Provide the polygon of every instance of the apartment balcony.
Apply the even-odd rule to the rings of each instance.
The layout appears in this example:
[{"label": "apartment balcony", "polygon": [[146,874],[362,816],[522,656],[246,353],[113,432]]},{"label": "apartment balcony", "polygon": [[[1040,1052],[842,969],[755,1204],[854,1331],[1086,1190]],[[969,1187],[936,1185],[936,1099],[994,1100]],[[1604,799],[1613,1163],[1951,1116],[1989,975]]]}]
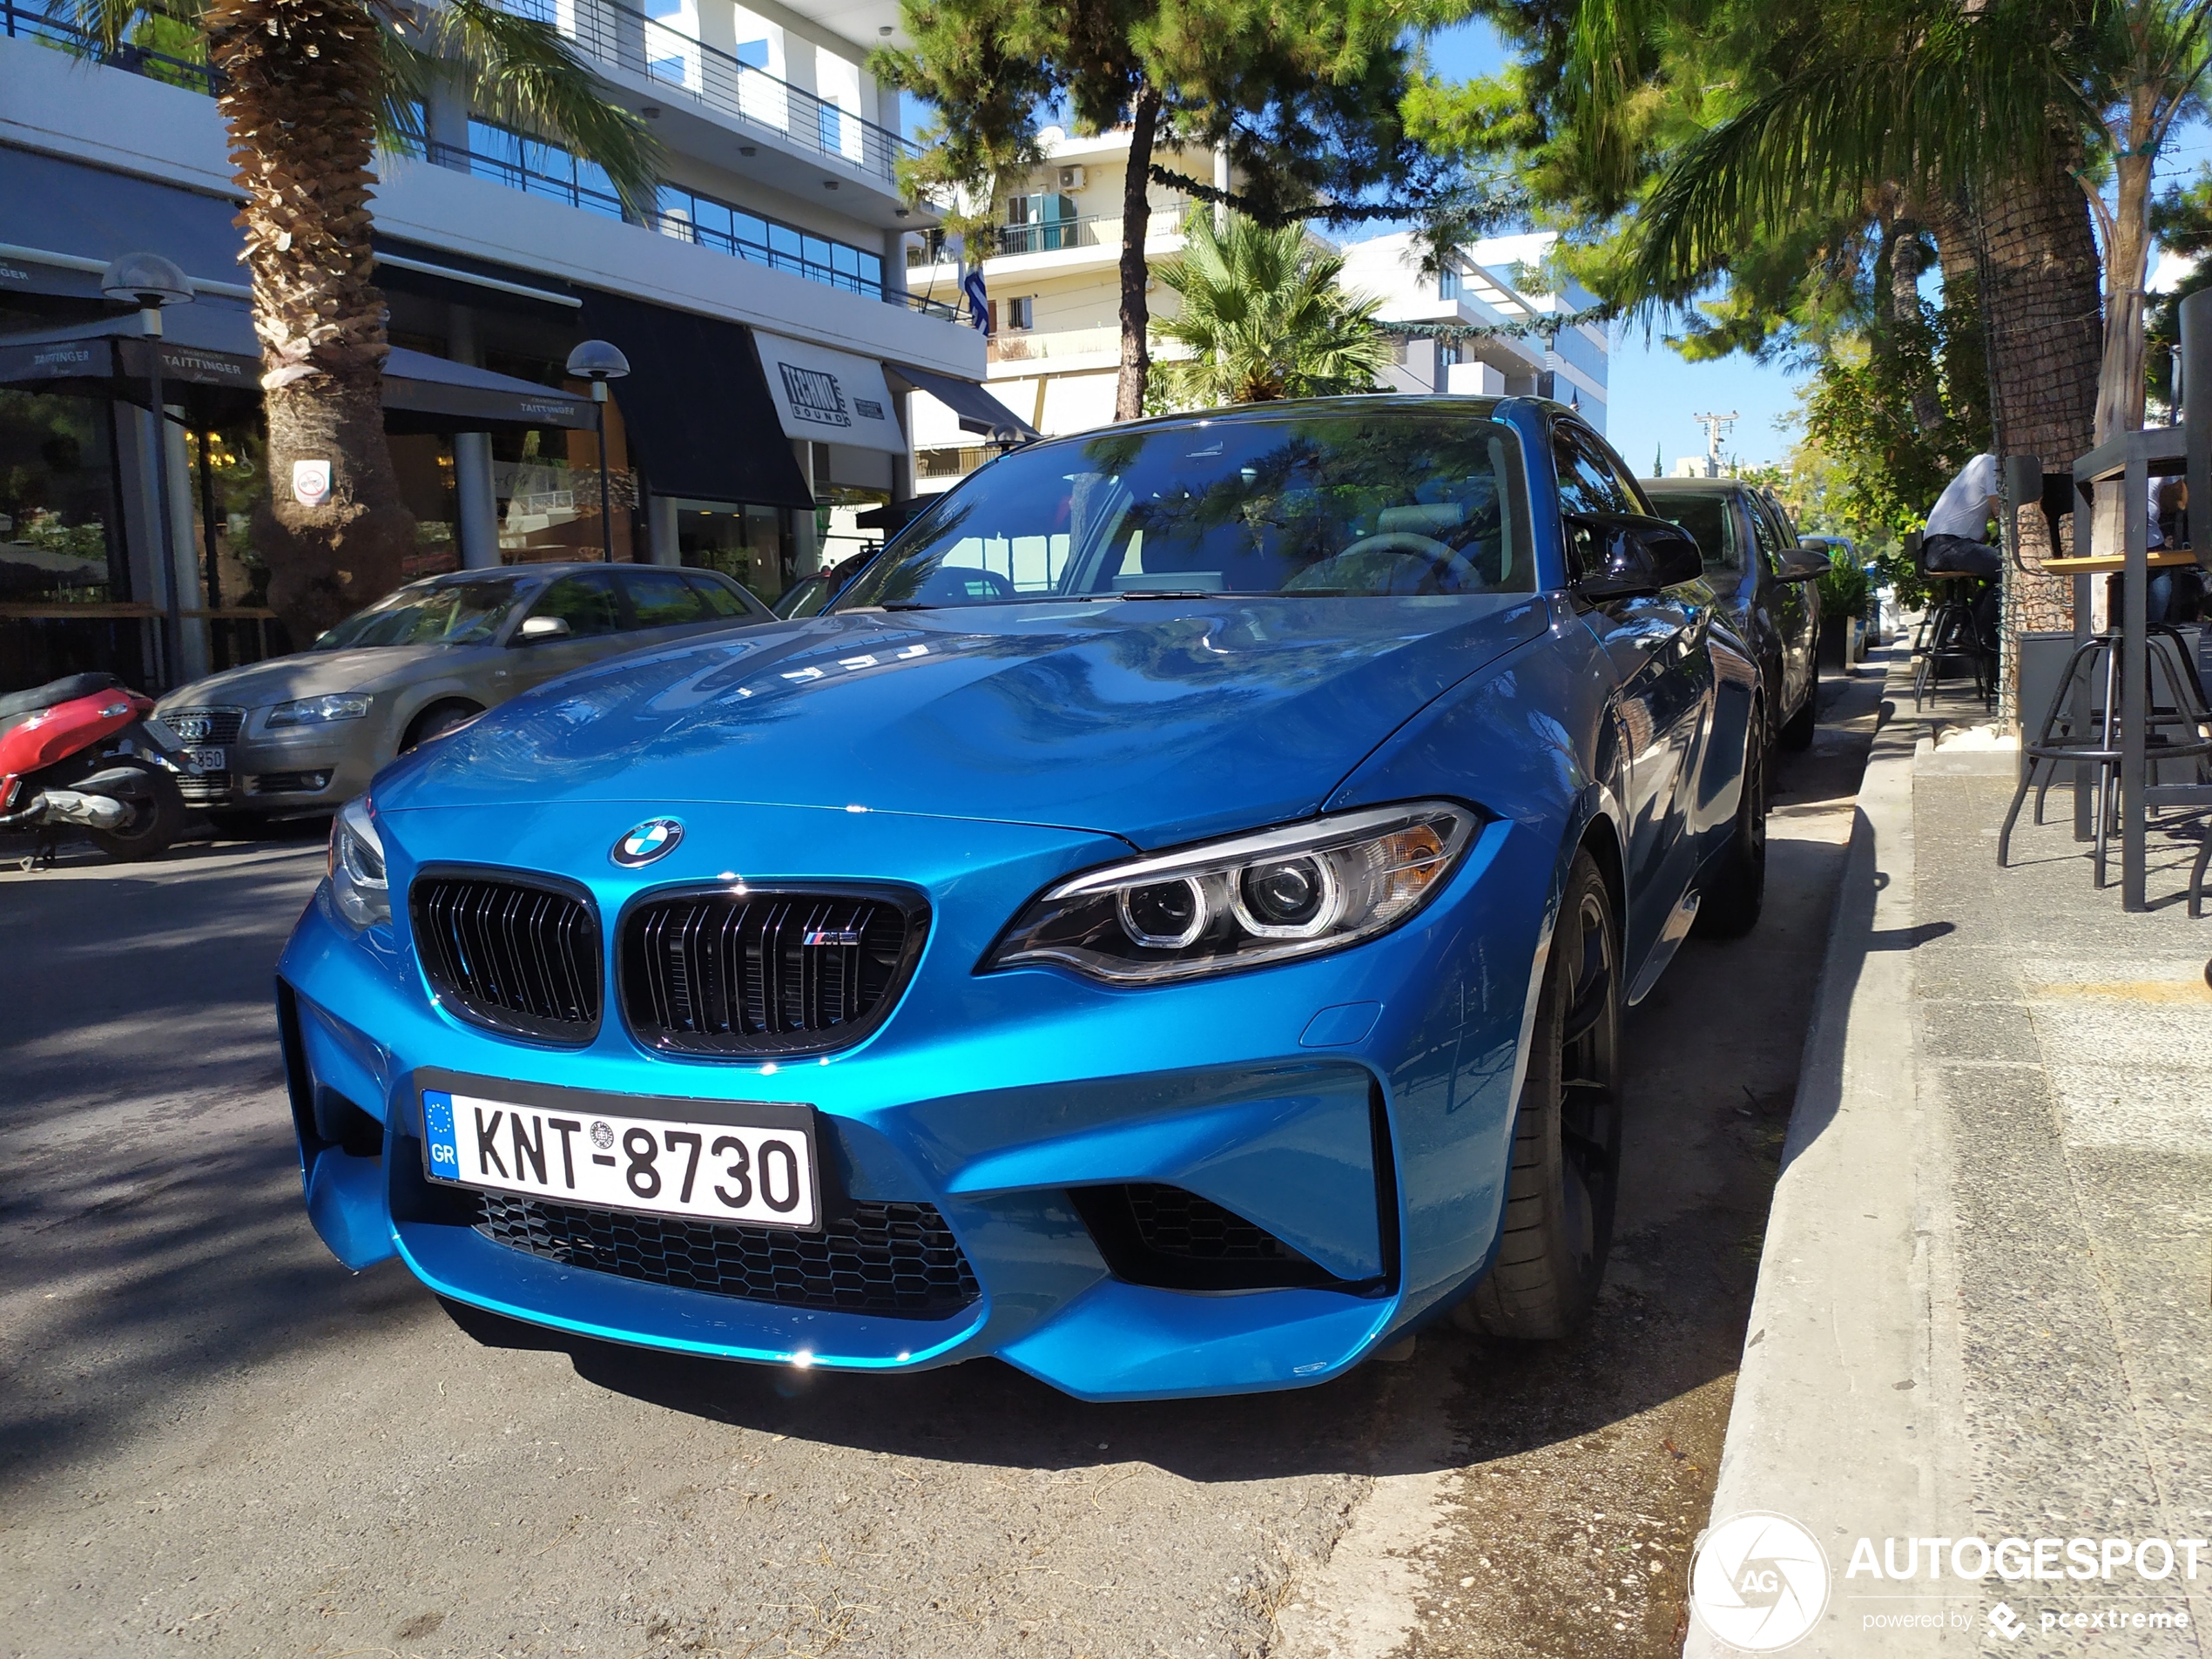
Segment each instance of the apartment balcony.
[{"label": "apartment balcony", "polygon": [[[855,185],[873,200],[840,199],[837,208],[891,226],[910,216],[899,211],[897,166],[913,150],[901,136],[828,99],[616,0],[500,0],[506,10],[550,24],[599,64],[614,85],[655,111],[658,134],[672,148],[715,158],[798,195],[813,196],[821,189]],[[726,161],[731,133],[752,142],[738,148],[739,163]]]},{"label": "apartment balcony", "polygon": [[1028,331],[1003,331],[989,338],[986,357],[991,365],[1043,366],[1057,370],[1095,366],[1085,359],[1105,364],[1118,364],[1120,350],[1119,326],[1102,326],[1084,328]]},{"label": "apartment balcony", "polygon": [[[988,280],[1025,275],[1049,275],[1109,266],[1118,261],[1122,239],[1122,214],[1116,212],[993,226],[995,246],[985,265]],[[1170,253],[1181,246],[1183,225],[1191,203],[1179,194],[1153,201],[1146,244],[1148,254]],[[907,251],[908,266],[928,280],[957,280],[957,269],[948,254],[944,231],[934,229]]]}]

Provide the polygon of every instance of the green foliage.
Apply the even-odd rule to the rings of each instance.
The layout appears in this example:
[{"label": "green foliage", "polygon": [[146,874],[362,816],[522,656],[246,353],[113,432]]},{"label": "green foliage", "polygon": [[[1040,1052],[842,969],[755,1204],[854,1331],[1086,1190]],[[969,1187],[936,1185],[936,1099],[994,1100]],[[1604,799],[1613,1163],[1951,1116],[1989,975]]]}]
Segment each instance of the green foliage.
[{"label": "green foliage", "polygon": [[2179,344],[2179,307],[2181,300],[2212,284],[2212,261],[2202,257],[2212,251],[2212,164],[2202,165],[2189,184],[2169,185],[2153,206],[2151,228],[2160,245],[2170,253],[2198,260],[2198,265],[2182,278],[2173,293],[2155,297],[2148,313],[2147,382],[2149,395],[2170,407],[2173,400],[2172,352]]},{"label": "green foliage", "polygon": [[1387,343],[1373,320],[1379,300],[1347,296],[1338,284],[1345,260],[1317,245],[1299,226],[1270,228],[1233,215],[1224,233],[1216,233],[1211,213],[1201,207],[1189,215],[1183,255],[1155,267],[1155,277],[1182,300],[1178,316],[1153,325],[1155,340],[1181,346],[1191,355],[1157,361],[1147,403],[1159,412],[1372,390],[1389,355]]},{"label": "green foliage", "polygon": [[1874,584],[1870,574],[1856,555],[1843,549],[1832,549],[1829,570],[1817,579],[1824,617],[1851,617],[1864,615],[1871,601]]}]

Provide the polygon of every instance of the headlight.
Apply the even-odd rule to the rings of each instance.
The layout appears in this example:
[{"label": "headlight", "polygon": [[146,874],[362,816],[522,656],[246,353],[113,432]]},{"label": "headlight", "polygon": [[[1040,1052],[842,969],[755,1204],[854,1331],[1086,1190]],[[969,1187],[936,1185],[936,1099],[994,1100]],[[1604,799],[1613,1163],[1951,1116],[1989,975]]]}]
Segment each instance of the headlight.
[{"label": "headlight", "polygon": [[363,718],[369,712],[372,698],[364,695],[327,695],[283,703],[272,709],[266,721],[266,729],[274,730],[290,727],[325,724]]},{"label": "headlight", "polygon": [[360,797],[347,804],[334,820],[327,857],[327,869],[333,900],[341,915],[357,930],[389,923],[391,915],[384,850],[371,816],[368,797]]},{"label": "headlight", "polygon": [[1441,887],[1480,825],[1476,812],[1449,802],[1425,801],[1350,813],[1103,868],[1057,885],[1028,905],[984,961],[983,970],[1050,961],[1116,984],[1156,983],[1271,963],[1336,949],[1376,935],[1409,918]]}]

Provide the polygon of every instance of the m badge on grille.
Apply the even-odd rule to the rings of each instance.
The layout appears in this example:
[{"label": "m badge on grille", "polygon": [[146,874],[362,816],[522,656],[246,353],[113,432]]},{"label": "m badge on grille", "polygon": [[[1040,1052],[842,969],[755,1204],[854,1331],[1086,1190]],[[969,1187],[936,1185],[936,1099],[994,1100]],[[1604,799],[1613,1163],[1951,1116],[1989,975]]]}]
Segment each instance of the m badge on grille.
[{"label": "m badge on grille", "polygon": [[610,849],[610,859],[618,866],[628,868],[638,867],[656,861],[675,849],[684,837],[684,826],[674,818],[658,818],[643,822],[622,836]]}]

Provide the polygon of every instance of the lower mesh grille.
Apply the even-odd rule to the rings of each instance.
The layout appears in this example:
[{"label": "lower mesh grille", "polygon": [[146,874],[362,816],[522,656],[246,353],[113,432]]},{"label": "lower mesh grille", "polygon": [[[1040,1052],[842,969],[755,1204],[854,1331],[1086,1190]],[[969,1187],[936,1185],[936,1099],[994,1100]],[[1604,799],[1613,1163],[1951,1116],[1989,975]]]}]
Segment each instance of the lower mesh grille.
[{"label": "lower mesh grille", "polygon": [[1305,1258],[1270,1232],[1224,1207],[1182,1189],[1159,1184],[1132,1184],[1124,1189],[1137,1235],[1149,1249],[1166,1254],[1210,1261],[1303,1263]]},{"label": "lower mesh grille", "polygon": [[1069,1195],[1110,1271],[1127,1283],[1174,1290],[1216,1291],[1325,1285],[1350,1289],[1311,1259],[1266,1230],[1218,1204],[1180,1188],[1156,1184],[1130,1184],[1073,1190]]},{"label": "lower mesh grille", "polygon": [[226,799],[232,792],[233,786],[232,774],[227,772],[187,772],[179,775],[179,792],[187,804],[198,805]]},{"label": "lower mesh grille", "polygon": [[481,1192],[478,1231],[502,1244],[568,1265],[747,1300],[909,1318],[946,1318],[973,1304],[981,1293],[973,1269],[940,1212],[928,1204],[853,1202],[846,1213],[829,1217],[819,1233],[705,1223],[561,1204],[503,1193]]}]

